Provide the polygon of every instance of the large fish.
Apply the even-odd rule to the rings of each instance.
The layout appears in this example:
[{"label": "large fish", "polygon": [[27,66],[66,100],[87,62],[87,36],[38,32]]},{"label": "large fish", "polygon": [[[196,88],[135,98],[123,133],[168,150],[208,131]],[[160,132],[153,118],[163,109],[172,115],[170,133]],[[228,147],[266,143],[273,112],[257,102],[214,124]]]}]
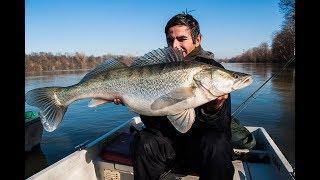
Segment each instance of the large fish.
[{"label": "large fish", "polygon": [[94,107],[108,102],[112,102],[116,98],[121,99],[123,103],[137,113],[149,116],[167,116],[170,121],[178,131],[185,133],[190,129],[195,119],[195,113],[194,108],[213,100],[220,96],[242,88],[248,86],[252,81],[251,75],[219,68],[211,65],[195,61],[184,61],[181,51],[168,47],[154,50],[135,60],[131,66],[127,66],[115,60],[110,60],[106,61],[85,75],[79,83],[66,87],[47,87],[34,89],[26,93],[26,102],[30,105],[40,108],[42,123],[45,129],[50,132],[55,130],[61,122],[66,111],[69,105],[78,99],[91,98],[89,107]]}]

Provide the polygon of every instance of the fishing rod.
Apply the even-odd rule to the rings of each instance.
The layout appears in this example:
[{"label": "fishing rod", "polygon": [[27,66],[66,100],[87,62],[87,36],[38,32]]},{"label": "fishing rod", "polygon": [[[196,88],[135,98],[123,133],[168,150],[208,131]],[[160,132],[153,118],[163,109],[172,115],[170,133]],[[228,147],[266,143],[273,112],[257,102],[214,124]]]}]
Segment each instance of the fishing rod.
[{"label": "fishing rod", "polygon": [[255,98],[254,95],[268,82],[273,78],[276,76],[277,76],[292,62],[295,58],[295,56],[294,56],[288,61],[287,62],[278,73],[274,74],[268,79],[256,90],[244,101],[241,103],[231,115],[232,117],[232,121],[235,117],[234,115],[238,110],[239,112],[237,113],[239,113],[247,106],[245,106],[247,101],[253,98]]}]

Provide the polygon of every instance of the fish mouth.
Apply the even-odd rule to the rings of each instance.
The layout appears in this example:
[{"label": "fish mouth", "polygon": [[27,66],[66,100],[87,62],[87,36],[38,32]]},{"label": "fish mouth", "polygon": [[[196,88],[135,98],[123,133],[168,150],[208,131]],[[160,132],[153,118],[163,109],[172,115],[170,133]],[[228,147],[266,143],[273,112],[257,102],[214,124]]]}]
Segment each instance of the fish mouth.
[{"label": "fish mouth", "polygon": [[250,76],[246,77],[242,82],[244,84],[249,85],[253,82],[253,78]]},{"label": "fish mouth", "polygon": [[253,80],[252,76],[246,76],[242,78],[237,81],[232,87],[233,90],[235,90],[243,88],[249,85],[253,82]]}]

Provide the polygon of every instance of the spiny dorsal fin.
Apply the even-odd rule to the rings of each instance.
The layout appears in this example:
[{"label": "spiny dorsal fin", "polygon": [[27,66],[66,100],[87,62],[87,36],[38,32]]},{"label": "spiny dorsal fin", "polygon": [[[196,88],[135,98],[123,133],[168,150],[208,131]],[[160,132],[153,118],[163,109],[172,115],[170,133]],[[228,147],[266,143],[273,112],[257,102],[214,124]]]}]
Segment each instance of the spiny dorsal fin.
[{"label": "spiny dorsal fin", "polygon": [[183,61],[183,58],[182,51],[175,48],[167,47],[163,47],[165,48],[160,48],[147,53],[143,56],[135,60],[134,61],[131,66],[133,67],[136,66],[142,66],[156,64],[166,63],[170,62]]},{"label": "spiny dorsal fin", "polygon": [[108,70],[120,68],[127,67],[129,67],[123,63],[120,62],[114,59],[108,59],[103,62],[90,71],[84,76],[80,82],[86,81],[87,80],[96,75]]},{"label": "spiny dorsal fin", "polygon": [[[159,49],[160,48],[147,53],[143,56],[135,60],[134,61],[130,66],[132,67],[143,66],[148,65],[165,63],[179,61],[183,61],[183,58],[182,51],[175,48],[167,47]],[[114,59],[108,59],[86,74],[80,82],[80,83],[87,80],[96,75],[108,70],[126,67],[128,67],[127,65],[118,61]]]}]

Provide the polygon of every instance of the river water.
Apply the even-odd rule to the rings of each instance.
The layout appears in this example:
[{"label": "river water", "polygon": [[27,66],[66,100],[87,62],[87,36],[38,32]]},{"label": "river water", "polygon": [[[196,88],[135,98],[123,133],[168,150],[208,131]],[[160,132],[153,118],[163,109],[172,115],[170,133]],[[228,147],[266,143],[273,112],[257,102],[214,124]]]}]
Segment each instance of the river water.
[{"label": "river water", "polygon": [[[264,85],[264,86],[255,96],[251,101],[247,102],[246,107],[241,111],[235,114],[243,125],[254,126],[261,126],[265,128],[288,160],[295,167],[295,72],[293,67],[287,67],[284,71]],[[87,140],[91,141],[103,134],[111,130],[132,117],[137,115],[124,106],[109,103],[95,108],[87,108],[89,100],[86,99],[77,101],[70,105],[59,128],[52,132],[43,131],[43,136],[39,151],[43,154],[43,158],[46,163],[42,168],[50,165],[76,150],[74,147]],[[245,88],[231,93],[232,108],[232,112],[248,97],[268,79],[274,74],[278,73],[284,64],[230,63],[223,63],[222,65],[227,69],[247,73],[253,75],[254,80],[252,84]],[[74,71],[72,72],[63,72],[63,74],[57,74],[27,75],[25,79],[25,91],[40,87],[53,86],[66,86],[78,83],[87,71]],[[36,108],[25,104],[25,110],[39,110]]]}]

